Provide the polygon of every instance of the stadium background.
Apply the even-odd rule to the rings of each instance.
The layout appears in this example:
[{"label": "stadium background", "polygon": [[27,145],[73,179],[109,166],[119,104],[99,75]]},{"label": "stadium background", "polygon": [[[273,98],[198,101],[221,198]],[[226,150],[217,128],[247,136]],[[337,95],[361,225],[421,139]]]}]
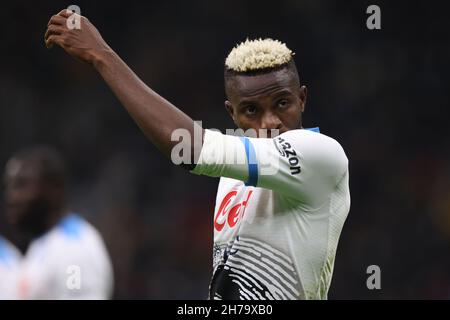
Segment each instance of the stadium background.
[{"label": "stadium background", "polygon": [[[234,126],[223,108],[223,60],[233,45],[247,37],[273,37],[284,41],[293,50],[302,81],[309,90],[304,126],[320,126],[322,132],[339,140],[350,158],[352,207],[340,241],[329,299],[428,298],[450,298],[450,156],[448,123],[449,115],[449,41],[448,14],[443,4],[428,1],[419,3],[375,1],[382,9],[382,30],[370,31],[365,27],[367,1],[236,1],[188,1],[58,2],[46,0],[27,4],[10,1],[2,4],[0,15],[0,164],[3,168],[8,157],[20,148],[37,143],[47,143],[57,147],[68,161],[70,170],[70,209],[82,214],[102,232],[112,258],[115,271],[115,298],[182,299],[205,299],[211,274],[212,216],[217,180],[193,175],[171,164],[144,137],[97,74],[88,66],[69,57],[59,49],[46,50],[43,39],[47,22],[51,15],[71,4],[77,4],[110,44],[147,84],[197,120],[203,120],[204,127],[224,129]],[[366,289],[366,267],[372,264],[380,265],[382,274],[382,290]],[[9,233],[0,213],[0,233]]]}]

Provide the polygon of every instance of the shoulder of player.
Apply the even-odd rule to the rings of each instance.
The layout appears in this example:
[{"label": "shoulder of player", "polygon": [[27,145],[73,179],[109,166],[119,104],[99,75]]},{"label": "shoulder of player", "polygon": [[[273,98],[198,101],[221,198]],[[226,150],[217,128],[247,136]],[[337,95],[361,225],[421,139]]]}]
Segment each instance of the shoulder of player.
[{"label": "shoulder of player", "polygon": [[289,141],[301,143],[310,140],[317,142],[334,143],[340,145],[338,141],[333,138],[329,136],[319,132],[306,129],[297,129],[293,130],[290,130],[281,134],[274,139],[280,138],[285,139],[289,139]]},{"label": "shoulder of player", "polygon": [[345,155],[343,148],[339,142],[335,139],[322,133],[312,131],[303,129],[297,129],[288,131],[274,138],[274,141],[277,147],[283,149],[287,147],[291,147],[301,152],[303,151],[319,155],[323,153],[330,155],[336,153],[340,153]]},{"label": "shoulder of player", "polygon": [[74,213],[70,213],[65,215],[54,229],[53,233],[57,238],[63,237],[66,241],[77,243],[97,241],[102,241],[101,236],[97,229],[90,223],[84,218],[78,214]]},{"label": "shoulder of player", "polygon": [[332,171],[339,175],[345,171],[348,166],[348,158],[341,144],[335,139],[322,133],[312,131],[303,129],[299,129],[286,132],[275,138],[275,143],[278,149],[285,151],[288,146],[299,155],[302,160],[303,164],[316,169],[320,172],[328,174]]},{"label": "shoulder of player", "polygon": [[20,254],[17,248],[8,240],[2,236],[0,234],[0,263],[8,263],[12,261],[10,260],[17,260],[20,256]]},{"label": "shoulder of player", "polygon": [[2,249],[6,249],[10,244],[10,242],[0,234],[0,250]]}]

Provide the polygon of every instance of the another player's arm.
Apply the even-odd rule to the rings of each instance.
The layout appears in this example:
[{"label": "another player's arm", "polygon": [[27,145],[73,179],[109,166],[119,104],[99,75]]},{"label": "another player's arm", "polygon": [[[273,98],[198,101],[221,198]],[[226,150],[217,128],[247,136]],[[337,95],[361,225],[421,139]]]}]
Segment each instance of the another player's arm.
[{"label": "another player's arm", "polygon": [[[194,122],[191,118],[155,92],[145,84],[109,46],[92,23],[86,18],[81,15],[81,29],[69,30],[66,25],[67,18],[71,15],[64,10],[50,19],[45,37],[46,46],[50,48],[54,44],[58,45],[71,55],[92,65],[100,74],[122,104],[151,142],[156,145],[159,150],[169,157],[172,149],[178,142],[171,140],[171,135],[174,130],[180,128],[186,129],[191,133],[192,141],[191,145],[194,149]],[[195,151],[190,153],[194,155]]]}]

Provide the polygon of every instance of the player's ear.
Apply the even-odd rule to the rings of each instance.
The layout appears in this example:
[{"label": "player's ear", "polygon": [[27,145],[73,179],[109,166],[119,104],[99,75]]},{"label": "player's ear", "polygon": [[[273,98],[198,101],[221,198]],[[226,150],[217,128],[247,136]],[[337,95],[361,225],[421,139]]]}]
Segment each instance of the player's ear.
[{"label": "player's ear", "polygon": [[303,85],[299,87],[299,96],[301,108],[301,112],[304,112],[305,107],[307,98],[307,87]]},{"label": "player's ear", "polygon": [[236,120],[235,115],[234,108],[230,101],[226,100],[225,103],[225,107],[230,116],[235,124],[236,124]]}]

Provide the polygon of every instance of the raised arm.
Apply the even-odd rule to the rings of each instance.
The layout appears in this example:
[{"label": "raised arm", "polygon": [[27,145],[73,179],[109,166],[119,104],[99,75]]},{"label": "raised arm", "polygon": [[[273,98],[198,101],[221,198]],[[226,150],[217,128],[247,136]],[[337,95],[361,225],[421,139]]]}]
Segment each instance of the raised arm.
[{"label": "raised arm", "polygon": [[[111,48],[104,40],[94,25],[86,17],[78,16],[81,22],[81,29],[68,29],[66,20],[73,14],[63,10],[50,19],[45,36],[45,41],[47,48],[51,48],[54,44],[58,45],[71,55],[92,65],[100,74],[122,104],[151,142],[169,158],[173,147],[178,141],[171,141],[171,135],[174,130],[179,128],[188,130],[192,139],[191,143],[192,149],[191,155],[195,156],[194,147],[194,122],[191,118],[155,92],[144,83]],[[193,168],[193,165],[188,165],[187,168]],[[197,159],[192,159],[192,164]]]}]

